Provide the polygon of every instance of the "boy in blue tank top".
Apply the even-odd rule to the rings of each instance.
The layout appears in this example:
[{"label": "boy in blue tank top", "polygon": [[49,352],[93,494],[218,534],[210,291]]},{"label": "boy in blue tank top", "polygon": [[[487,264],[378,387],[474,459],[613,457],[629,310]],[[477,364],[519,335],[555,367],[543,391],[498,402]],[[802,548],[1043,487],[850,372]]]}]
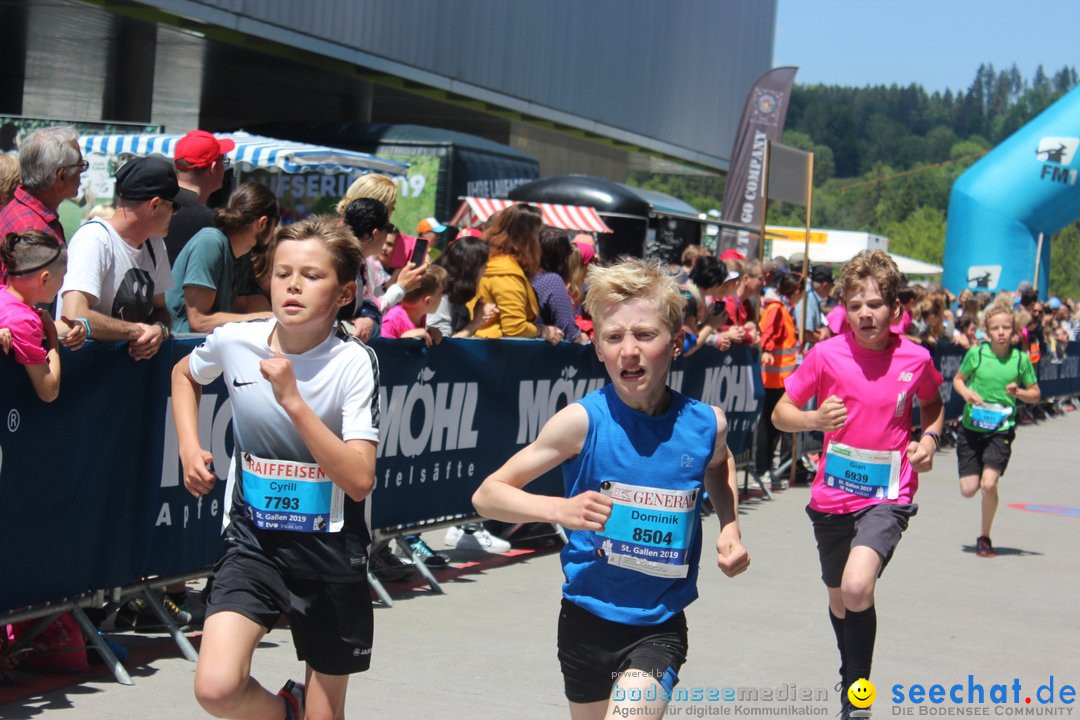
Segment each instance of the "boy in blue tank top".
[{"label": "boy in blue tank top", "polygon": [[[722,410],[683,396],[667,387],[670,364],[682,349],[682,296],[676,284],[659,267],[640,260],[627,260],[611,267],[590,269],[585,306],[595,323],[594,347],[612,383],[565,407],[548,421],[535,441],[515,455],[485,480],[472,499],[480,515],[505,522],[557,522],[571,532],[561,557],[565,578],[558,633],[558,652],[572,720],[589,720],[624,716],[627,711],[662,718],[688,649],[684,608],[697,597],[696,578],[703,537],[699,517],[703,490],[709,493],[722,525],[716,545],[718,567],[728,576],[738,575],[750,565],[738,526],[734,462],[726,446],[727,422]],[[565,498],[526,493],[524,486],[561,463]]]}]

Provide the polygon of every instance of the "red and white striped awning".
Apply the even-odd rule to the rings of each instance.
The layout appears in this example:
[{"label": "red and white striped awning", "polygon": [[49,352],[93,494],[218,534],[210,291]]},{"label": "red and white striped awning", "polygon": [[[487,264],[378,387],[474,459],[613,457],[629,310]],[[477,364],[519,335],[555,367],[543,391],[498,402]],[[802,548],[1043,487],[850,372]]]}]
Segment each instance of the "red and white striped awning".
[{"label": "red and white striped awning", "polygon": [[[612,229],[605,224],[593,207],[542,203],[524,203],[538,207],[541,211],[545,225],[561,229],[601,233],[613,233]],[[461,205],[448,224],[458,227],[475,227],[485,222],[495,213],[518,202],[513,200],[475,197],[465,197]]]}]

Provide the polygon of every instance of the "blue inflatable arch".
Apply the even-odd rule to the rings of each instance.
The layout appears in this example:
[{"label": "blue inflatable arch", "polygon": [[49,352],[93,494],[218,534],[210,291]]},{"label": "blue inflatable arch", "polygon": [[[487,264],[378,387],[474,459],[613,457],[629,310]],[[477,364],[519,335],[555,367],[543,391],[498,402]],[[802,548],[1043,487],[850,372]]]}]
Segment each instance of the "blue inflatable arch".
[{"label": "blue inflatable arch", "polygon": [[1045,298],[1049,280],[1050,236],[1080,216],[1080,172],[1080,89],[1076,87],[982,158],[957,179],[951,191],[947,223],[943,281],[950,291],[958,293],[965,288],[990,291],[1015,290],[1021,281],[1034,281],[1039,233],[1044,235],[1038,266],[1039,294]]}]

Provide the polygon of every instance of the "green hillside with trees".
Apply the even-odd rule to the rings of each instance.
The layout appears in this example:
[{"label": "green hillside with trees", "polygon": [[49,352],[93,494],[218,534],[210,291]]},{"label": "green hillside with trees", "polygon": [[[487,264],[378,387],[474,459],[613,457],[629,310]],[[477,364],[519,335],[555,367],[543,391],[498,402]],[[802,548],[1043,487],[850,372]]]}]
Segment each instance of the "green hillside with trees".
[{"label": "green hillside with trees", "polygon": [[[970,165],[1079,83],[1080,78],[1075,68],[1064,68],[1049,77],[1040,66],[1032,79],[1024,80],[1016,67],[1000,72],[987,65],[981,66],[967,92],[927,93],[920,85],[856,88],[825,85],[796,85],[790,102],[783,143],[815,153],[813,226],[868,231],[888,236],[893,252],[940,264],[943,260],[946,216],[951,185]],[[721,208],[723,181],[719,179],[638,174],[629,179],[631,184],[672,194],[701,209]],[[1080,298],[1080,222],[1062,230],[1052,238],[1051,293]],[[805,221],[803,208],[770,203],[768,223],[801,226]]]}]

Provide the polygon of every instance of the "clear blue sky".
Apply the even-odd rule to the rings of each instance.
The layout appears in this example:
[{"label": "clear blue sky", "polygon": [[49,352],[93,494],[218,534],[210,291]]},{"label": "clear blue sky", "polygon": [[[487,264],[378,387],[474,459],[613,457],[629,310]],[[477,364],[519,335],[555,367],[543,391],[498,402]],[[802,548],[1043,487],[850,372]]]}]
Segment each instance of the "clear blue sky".
[{"label": "clear blue sky", "polygon": [[1080,0],[779,0],[773,66],[792,65],[800,67],[795,82],[858,86],[920,83],[929,91],[968,89],[980,63],[992,64],[997,71],[1016,64],[1025,80],[1029,80],[1040,63],[1049,77],[1066,64],[1080,69]]}]

